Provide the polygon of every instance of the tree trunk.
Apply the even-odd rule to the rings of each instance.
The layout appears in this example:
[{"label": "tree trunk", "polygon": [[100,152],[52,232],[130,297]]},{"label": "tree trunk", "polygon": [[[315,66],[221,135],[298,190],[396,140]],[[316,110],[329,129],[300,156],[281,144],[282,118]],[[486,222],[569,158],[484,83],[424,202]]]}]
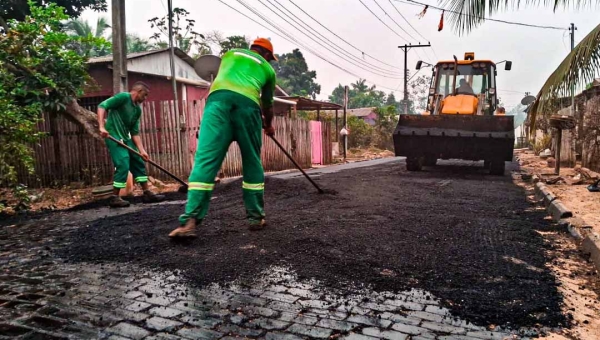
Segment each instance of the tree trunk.
[{"label": "tree trunk", "polygon": [[66,107],[66,111],[64,114],[65,117],[71,121],[81,124],[87,132],[97,140],[103,140],[99,133],[98,121],[97,120],[97,115],[93,112],[83,108],[78,104],[76,100],[72,100]]}]

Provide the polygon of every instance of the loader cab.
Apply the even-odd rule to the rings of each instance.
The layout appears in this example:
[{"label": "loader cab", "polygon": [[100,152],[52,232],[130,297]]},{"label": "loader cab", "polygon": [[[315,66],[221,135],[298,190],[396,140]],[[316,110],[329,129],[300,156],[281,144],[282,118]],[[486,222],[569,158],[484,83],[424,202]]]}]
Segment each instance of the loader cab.
[{"label": "loader cab", "polygon": [[[497,104],[496,77],[497,71],[495,63],[489,60],[476,60],[474,53],[467,52],[463,60],[442,61],[433,66],[433,74],[429,92],[428,105],[428,114],[440,114],[443,110],[444,104],[462,106],[461,114],[493,115],[496,110]],[[512,62],[506,61],[505,69],[510,70]],[[417,69],[421,69],[423,62],[417,63]]]}]

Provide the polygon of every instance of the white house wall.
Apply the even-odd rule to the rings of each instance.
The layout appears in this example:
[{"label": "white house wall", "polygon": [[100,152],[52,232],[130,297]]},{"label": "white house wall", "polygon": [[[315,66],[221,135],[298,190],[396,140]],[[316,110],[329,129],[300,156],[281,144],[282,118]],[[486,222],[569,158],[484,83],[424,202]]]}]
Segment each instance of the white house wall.
[{"label": "white house wall", "polygon": [[[171,76],[169,52],[165,52],[163,53],[157,53],[141,57],[128,60],[128,66],[127,64],[128,71],[161,76],[169,77]],[[195,69],[183,60],[176,56],[175,57],[175,69],[176,77],[203,82],[206,82],[195,73]]]}]

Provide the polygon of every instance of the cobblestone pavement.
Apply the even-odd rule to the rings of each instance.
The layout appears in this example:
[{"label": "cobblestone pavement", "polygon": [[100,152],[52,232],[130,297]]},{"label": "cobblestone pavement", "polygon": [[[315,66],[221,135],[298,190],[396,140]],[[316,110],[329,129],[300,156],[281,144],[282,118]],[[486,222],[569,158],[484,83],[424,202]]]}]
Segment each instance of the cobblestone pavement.
[{"label": "cobblestone pavement", "polygon": [[273,268],[258,275],[255,283],[233,282],[222,286],[214,285],[200,289],[189,287],[181,278],[178,272],[156,272],[131,265],[100,265],[67,263],[52,256],[52,248],[63,243],[62,235],[70,229],[76,229],[89,221],[120,213],[106,209],[92,211],[59,213],[24,223],[0,228],[0,339],[146,339],[151,340],[194,339],[339,339],[362,340],[384,339],[401,340],[489,340],[524,339],[549,331],[544,329],[530,329],[510,330],[499,327],[483,328],[454,317],[429,292],[417,290],[401,292],[375,292],[358,288],[351,293],[328,288],[315,281],[300,280],[287,268]]}]

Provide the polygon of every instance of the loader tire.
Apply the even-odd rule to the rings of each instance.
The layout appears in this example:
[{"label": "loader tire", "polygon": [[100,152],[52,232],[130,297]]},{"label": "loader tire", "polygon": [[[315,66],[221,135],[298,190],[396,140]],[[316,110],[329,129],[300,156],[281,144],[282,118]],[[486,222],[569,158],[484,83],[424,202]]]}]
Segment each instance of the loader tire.
[{"label": "loader tire", "polygon": [[423,160],[423,165],[426,166],[435,166],[437,163],[437,158],[433,156],[431,157],[425,157],[424,162]]},{"label": "loader tire", "polygon": [[505,161],[501,160],[503,161],[497,160],[499,161],[491,161],[490,166],[490,174],[492,175],[499,176],[503,176],[505,171]]},{"label": "loader tire", "polygon": [[423,162],[423,158],[421,157],[407,157],[406,162],[406,167],[408,171],[421,171],[422,169]]}]

